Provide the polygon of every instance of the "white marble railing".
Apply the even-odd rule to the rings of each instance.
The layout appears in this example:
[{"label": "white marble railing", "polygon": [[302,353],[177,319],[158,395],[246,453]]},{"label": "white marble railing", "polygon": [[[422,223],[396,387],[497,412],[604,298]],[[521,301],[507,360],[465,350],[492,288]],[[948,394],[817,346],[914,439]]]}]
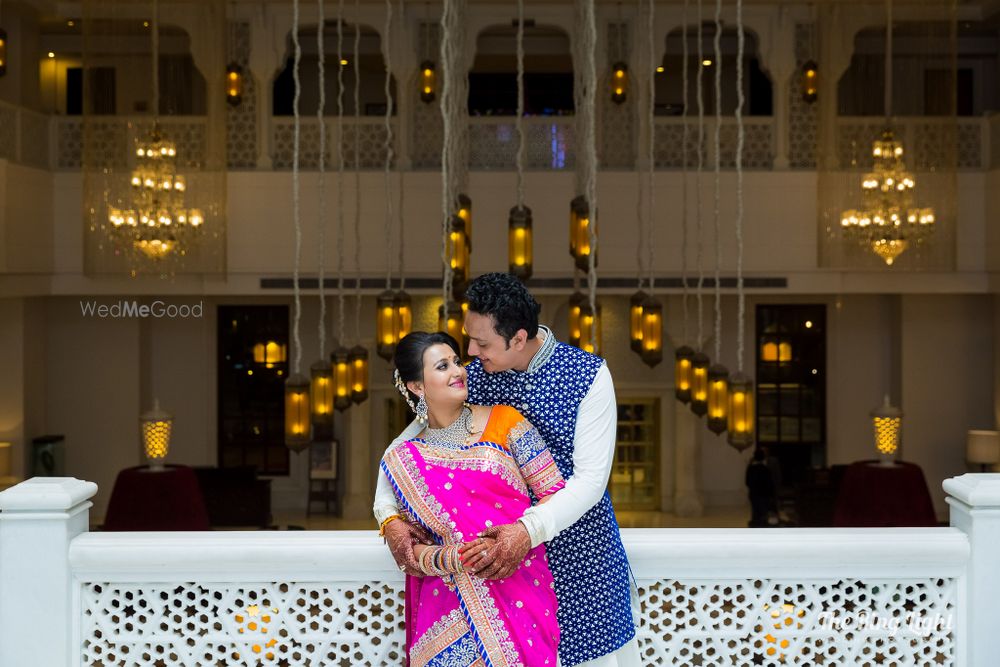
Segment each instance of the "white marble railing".
[{"label": "white marble railing", "polygon": [[[198,664],[399,665],[403,641],[402,577],[374,531],[315,532],[87,533],[87,517],[95,484],[67,478],[32,479],[0,494],[0,665],[97,665]],[[923,529],[624,529],[623,537],[640,591],[642,614],[639,632],[644,664],[766,665],[938,665],[993,667],[1000,650],[1000,578],[994,575],[1000,556],[1000,475],[967,475],[944,482],[952,509],[952,527]]]},{"label": "white marble railing", "polygon": [[[335,118],[325,119],[326,143],[325,165],[328,171],[336,169],[338,164],[337,141],[341,142],[346,169],[353,169],[355,164],[355,137],[357,133],[358,163],[361,169],[383,169],[385,160],[385,125],[383,117],[344,118],[342,129]],[[271,155],[273,168],[277,170],[292,169],[294,160],[294,119],[290,117],[273,117],[271,123]],[[319,169],[320,124],[315,117],[300,119],[300,168],[310,170]],[[397,124],[394,118],[391,122],[394,138],[393,151],[398,151],[399,140]]]},{"label": "white marble railing", "polygon": [[[696,117],[671,116],[655,118],[654,157],[658,168],[682,168],[684,164],[684,124],[688,126],[687,157],[689,169],[694,169],[697,163],[698,137],[698,121]],[[750,169],[771,169],[775,158],[775,120],[771,117],[744,117],[744,145],[742,159],[744,167]],[[738,134],[738,127],[734,117],[723,117],[720,126],[720,167],[726,169],[734,168]],[[715,156],[714,142],[716,122],[714,117],[706,117],[701,141],[706,169],[715,166]]]}]

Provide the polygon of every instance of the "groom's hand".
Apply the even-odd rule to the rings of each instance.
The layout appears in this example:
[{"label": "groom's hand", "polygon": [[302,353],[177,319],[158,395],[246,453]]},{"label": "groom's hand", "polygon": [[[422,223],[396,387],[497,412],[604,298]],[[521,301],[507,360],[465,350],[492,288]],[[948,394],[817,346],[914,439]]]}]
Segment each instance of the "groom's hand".
[{"label": "groom's hand", "polygon": [[512,575],[520,566],[531,547],[531,540],[526,528],[520,521],[514,523],[495,526],[489,528],[481,533],[482,537],[493,538],[497,543],[491,551],[492,560],[477,570],[476,575],[484,579],[504,579]]},{"label": "groom's hand", "polygon": [[384,537],[392,555],[398,567],[407,574],[418,577],[424,576],[416,560],[413,548],[415,544],[434,544],[424,527],[399,519],[390,522],[385,526]]}]

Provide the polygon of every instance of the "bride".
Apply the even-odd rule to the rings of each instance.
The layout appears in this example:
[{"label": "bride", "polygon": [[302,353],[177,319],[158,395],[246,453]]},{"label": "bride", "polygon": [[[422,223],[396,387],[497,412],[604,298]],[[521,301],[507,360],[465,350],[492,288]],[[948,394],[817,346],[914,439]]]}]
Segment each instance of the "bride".
[{"label": "bride", "polygon": [[389,448],[380,463],[397,498],[401,514],[388,517],[381,527],[398,518],[420,524],[431,534],[435,545],[416,545],[414,553],[425,578],[409,577],[406,622],[411,667],[431,664],[512,666],[517,665],[555,665],[559,638],[554,587],[543,544],[533,548],[511,578],[487,581],[473,575],[475,570],[489,565],[494,540],[477,537],[487,527],[515,522],[536,497],[542,503],[565,483],[538,432],[515,409],[505,406],[488,407],[467,405],[466,373],[456,341],[446,333],[413,332],[401,340],[395,351],[395,384],[425,427],[418,437]]}]

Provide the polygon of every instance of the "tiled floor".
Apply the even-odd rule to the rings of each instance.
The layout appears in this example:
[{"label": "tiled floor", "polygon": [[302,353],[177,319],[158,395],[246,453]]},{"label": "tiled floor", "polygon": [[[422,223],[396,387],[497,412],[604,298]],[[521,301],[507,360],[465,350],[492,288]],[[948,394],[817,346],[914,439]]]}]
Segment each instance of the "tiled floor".
[{"label": "tiled floor", "polygon": [[[646,511],[620,511],[616,513],[621,527],[626,528],[670,527],[687,528],[703,527],[720,528],[746,527],[749,516],[749,507],[720,507],[706,509],[704,516],[683,518],[669,513]],[[374,529],[374,519],[350,520],[314,513],[308,519],[303,512],[274,512],[274,524],[282,528],[293,527],[309,530],[357,530]]]}]

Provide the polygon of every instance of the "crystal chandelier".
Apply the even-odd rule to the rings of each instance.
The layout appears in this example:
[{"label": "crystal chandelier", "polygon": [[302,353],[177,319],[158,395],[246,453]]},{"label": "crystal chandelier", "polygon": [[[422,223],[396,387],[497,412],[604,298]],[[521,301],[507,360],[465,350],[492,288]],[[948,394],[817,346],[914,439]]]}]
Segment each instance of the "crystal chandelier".
[{"label": "crystal chandelier", "polygon": [[161,259],[172,253],[185,254],[187,237],[190,231],[198,229],[205,221],[201,209],[185,207],[186,179],[176,172],[176,145],[162,136],[157,122],[153,128],[145,142],[140,141],[135,152],[137,165],[131,176],[131,196],[128,209],[109,207],[108,217],[116,234],[150,259]]},{"label": "crystal chandelier", "polygon": [[913,204],[914,176],[906,170],[903,158],[904,151],[902,142],[896,140],[888,126],[892,110],[892,53],[893,47],[892,0],[886,0],[887,16],[885,62],[885,82],[884,103],[886,127],[879,139],[873,142],[872,152],[874,171],[865,175],[862,180],[861,209],[846,209],[841,215],[841,226],[846,237],[853,239],[876,254],[888,265],[892,265],[896,258],[913,244],[919,243],[931,233],[935,220],[934,209],[926,207],[918,207]]},{"label": "crystal chandelier", "polygon": [[935,216],[933,208],[915,206],[913,202],[914,176],[906,170],[903,158],[904,150],[901,142],[896,140],[891,130],[886,129],[873,144],[874,171],[865,175],[862,181],[862,209],[849,209],[842,212],[841,223],[845,233],[867,247],[889,265],[913,243],[919,242],[933,230]]},{"label": "crystal chandelier", "polygon": [[[126,206],[122,208],[108,205],[108,216],[113,232],[126,247],[130,247],[151,260],[161,260],[170,255],[182,256],[186,254],[192,233],[204,223],[204,213],[198,208],[185,208],[187,185],[184,176],[176,174],[177,151],[175,143],[163,137],[157,117],[145,141],[138,141],[135,153],[136,167],[131,174],[129,195]],[[153,0],[152,40],[152,77],[153,111],[158,117],[159,109],[159,39],[158,2]]]}]

